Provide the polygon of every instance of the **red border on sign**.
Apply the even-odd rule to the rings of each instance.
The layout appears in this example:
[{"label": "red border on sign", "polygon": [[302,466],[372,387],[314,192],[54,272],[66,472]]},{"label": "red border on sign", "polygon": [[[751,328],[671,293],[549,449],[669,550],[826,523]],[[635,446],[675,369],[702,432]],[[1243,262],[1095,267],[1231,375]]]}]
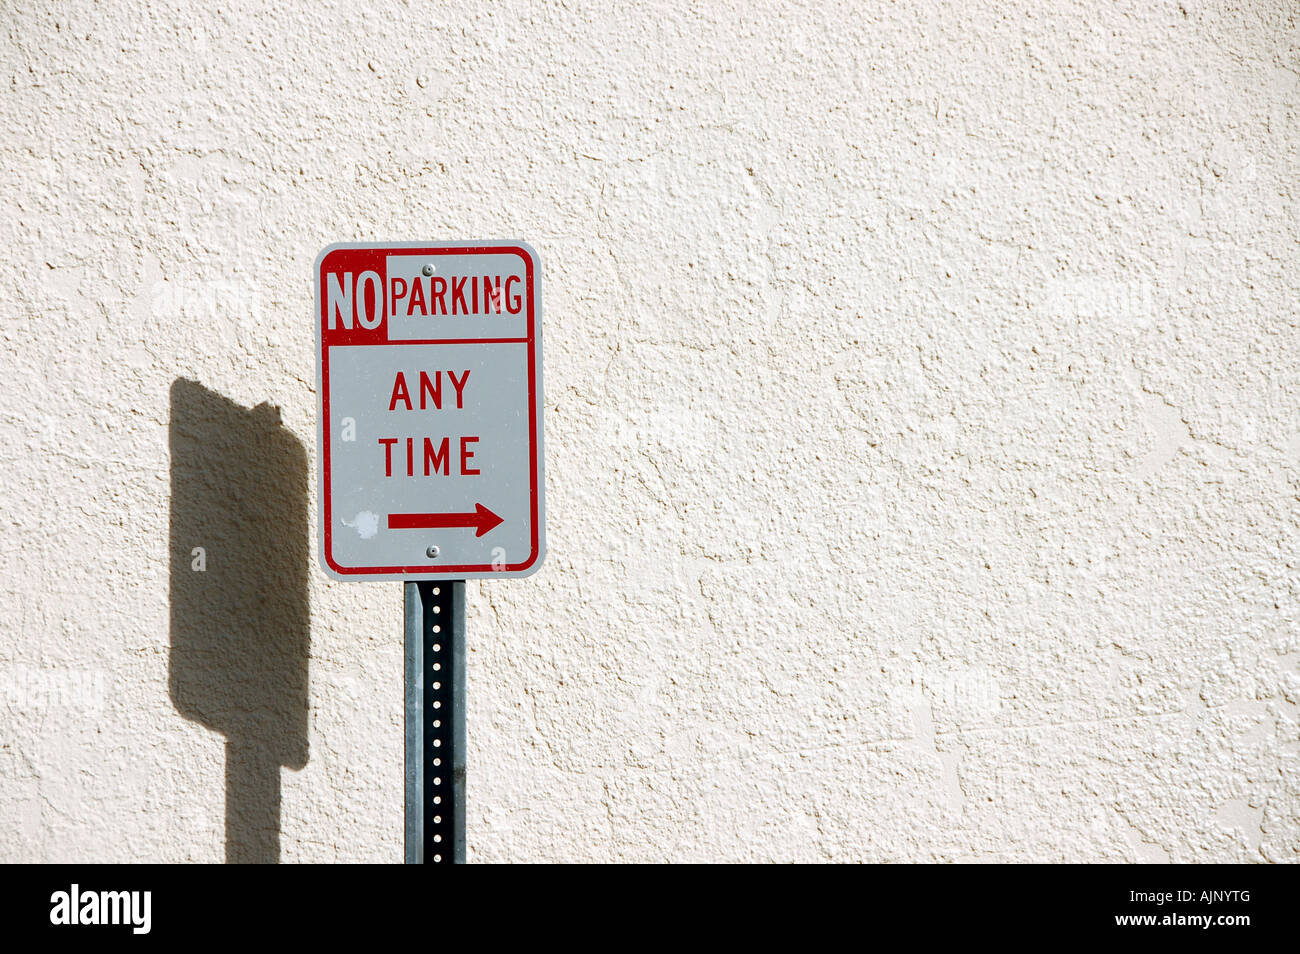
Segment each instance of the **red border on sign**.
[{"label": "red border on sign", "polygon": [[[530,569],[539,558],[539,463],[538,459],[535,302],[536,288],[533,258],[525,248],[515,246],[421,247],[347,246],[333,249],[321,257],[317,275],[319,336],[321,341],[322,459],[324,534],[323,555],[329,566],[340,575],[351,576],[437,573],[442,574],[516,572]],[[515,254],[524,261],[528,304],[527,315],[527,333],[525,338],[470,338],[386,341],[382,344],[476,344],[527,343],[530,469],[530,529],[531,551],[527,560],[498,570],[490,564],[446,566],[434,564],[373,567],[343,567],[332,556],[332,502],[330,446],[329,351],[325,287],[326,265],[333,256],[358,254],[365,256]],[[385,329],[389,315],[384,314]]]}]

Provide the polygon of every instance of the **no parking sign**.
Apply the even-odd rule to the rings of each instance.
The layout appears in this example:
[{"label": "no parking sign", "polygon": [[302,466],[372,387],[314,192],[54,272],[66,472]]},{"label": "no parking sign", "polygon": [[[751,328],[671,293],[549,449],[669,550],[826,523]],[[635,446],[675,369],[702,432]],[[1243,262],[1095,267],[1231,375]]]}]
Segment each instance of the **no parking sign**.
[{"label": "no parking sign", "polygon": [[324,249],[316,261],[318,388],[320,399],[320,533],[322,565],[339,579],[445,579],[529,575],[544,556],[544,503],[540,265],[535,251],[522,242],[339,244]]}]

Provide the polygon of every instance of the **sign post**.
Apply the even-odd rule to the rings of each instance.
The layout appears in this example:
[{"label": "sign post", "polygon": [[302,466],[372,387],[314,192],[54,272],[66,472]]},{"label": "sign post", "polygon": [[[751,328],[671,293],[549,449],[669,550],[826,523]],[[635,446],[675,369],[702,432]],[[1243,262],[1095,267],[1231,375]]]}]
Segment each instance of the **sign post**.
[{"label": "sign post", "polygon": [[405,633],[405,863],[463,863],[465,859],[465,585],[463,581],[435,582],[425,581],[404,583]]},{"label": "sign post", "polygon": [[340,244],[325,248],[316,261],[320,474],[320,553],[323,570],[340,580],[400,580],[404,581],[407,863],[464,861],[465,705],[465,582],[467,578],[520,577],[535,572],[545,556],[540,265],[536,253],[522,242],[457,243]]}]

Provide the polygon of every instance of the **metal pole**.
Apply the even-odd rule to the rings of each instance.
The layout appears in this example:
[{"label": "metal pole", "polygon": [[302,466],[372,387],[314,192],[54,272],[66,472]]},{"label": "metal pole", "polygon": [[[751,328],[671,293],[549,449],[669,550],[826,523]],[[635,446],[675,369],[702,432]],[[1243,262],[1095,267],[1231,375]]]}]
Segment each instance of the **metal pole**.
[{"label": "metal pole", "polygon": [[404,582],[404,725],[405,747],[404,774],[405,793],[404,802],[404,858],[406,864],[423,864],[423,774],[422,770],[424,733],[422,728],[424,707],[423,684],[423,610],[417,582]]},{"label": "metal pole", "polygon": [[465,581],[426,581],[404,583],[405,653],[405,863],[465,863],[465,752],[466,748]]}]

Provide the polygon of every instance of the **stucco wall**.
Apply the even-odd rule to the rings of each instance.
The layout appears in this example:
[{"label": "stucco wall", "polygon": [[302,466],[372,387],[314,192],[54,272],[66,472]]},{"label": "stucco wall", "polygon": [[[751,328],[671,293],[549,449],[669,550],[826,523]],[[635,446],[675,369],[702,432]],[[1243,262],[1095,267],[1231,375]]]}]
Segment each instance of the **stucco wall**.
[{"label": "stucco wall", "polygon": [[[469,584],[470,860],[1296,860],[1300,850],[1300,575],[1297,570],[1300,30],[1292,4],[1269,2],[722,4],[534,4],[7,3],[0,49],[0,336],[0,601],[0,860],[220,860],[230,856],[305,861],[401,860],[401,585],[332,583],[316,566],[312,263],[321,246],[339,240],[521,238],[538,248],[545,272],[548,562],[532,579]],[[191,569],[191,547],[206,548],[205,576]]]}]

